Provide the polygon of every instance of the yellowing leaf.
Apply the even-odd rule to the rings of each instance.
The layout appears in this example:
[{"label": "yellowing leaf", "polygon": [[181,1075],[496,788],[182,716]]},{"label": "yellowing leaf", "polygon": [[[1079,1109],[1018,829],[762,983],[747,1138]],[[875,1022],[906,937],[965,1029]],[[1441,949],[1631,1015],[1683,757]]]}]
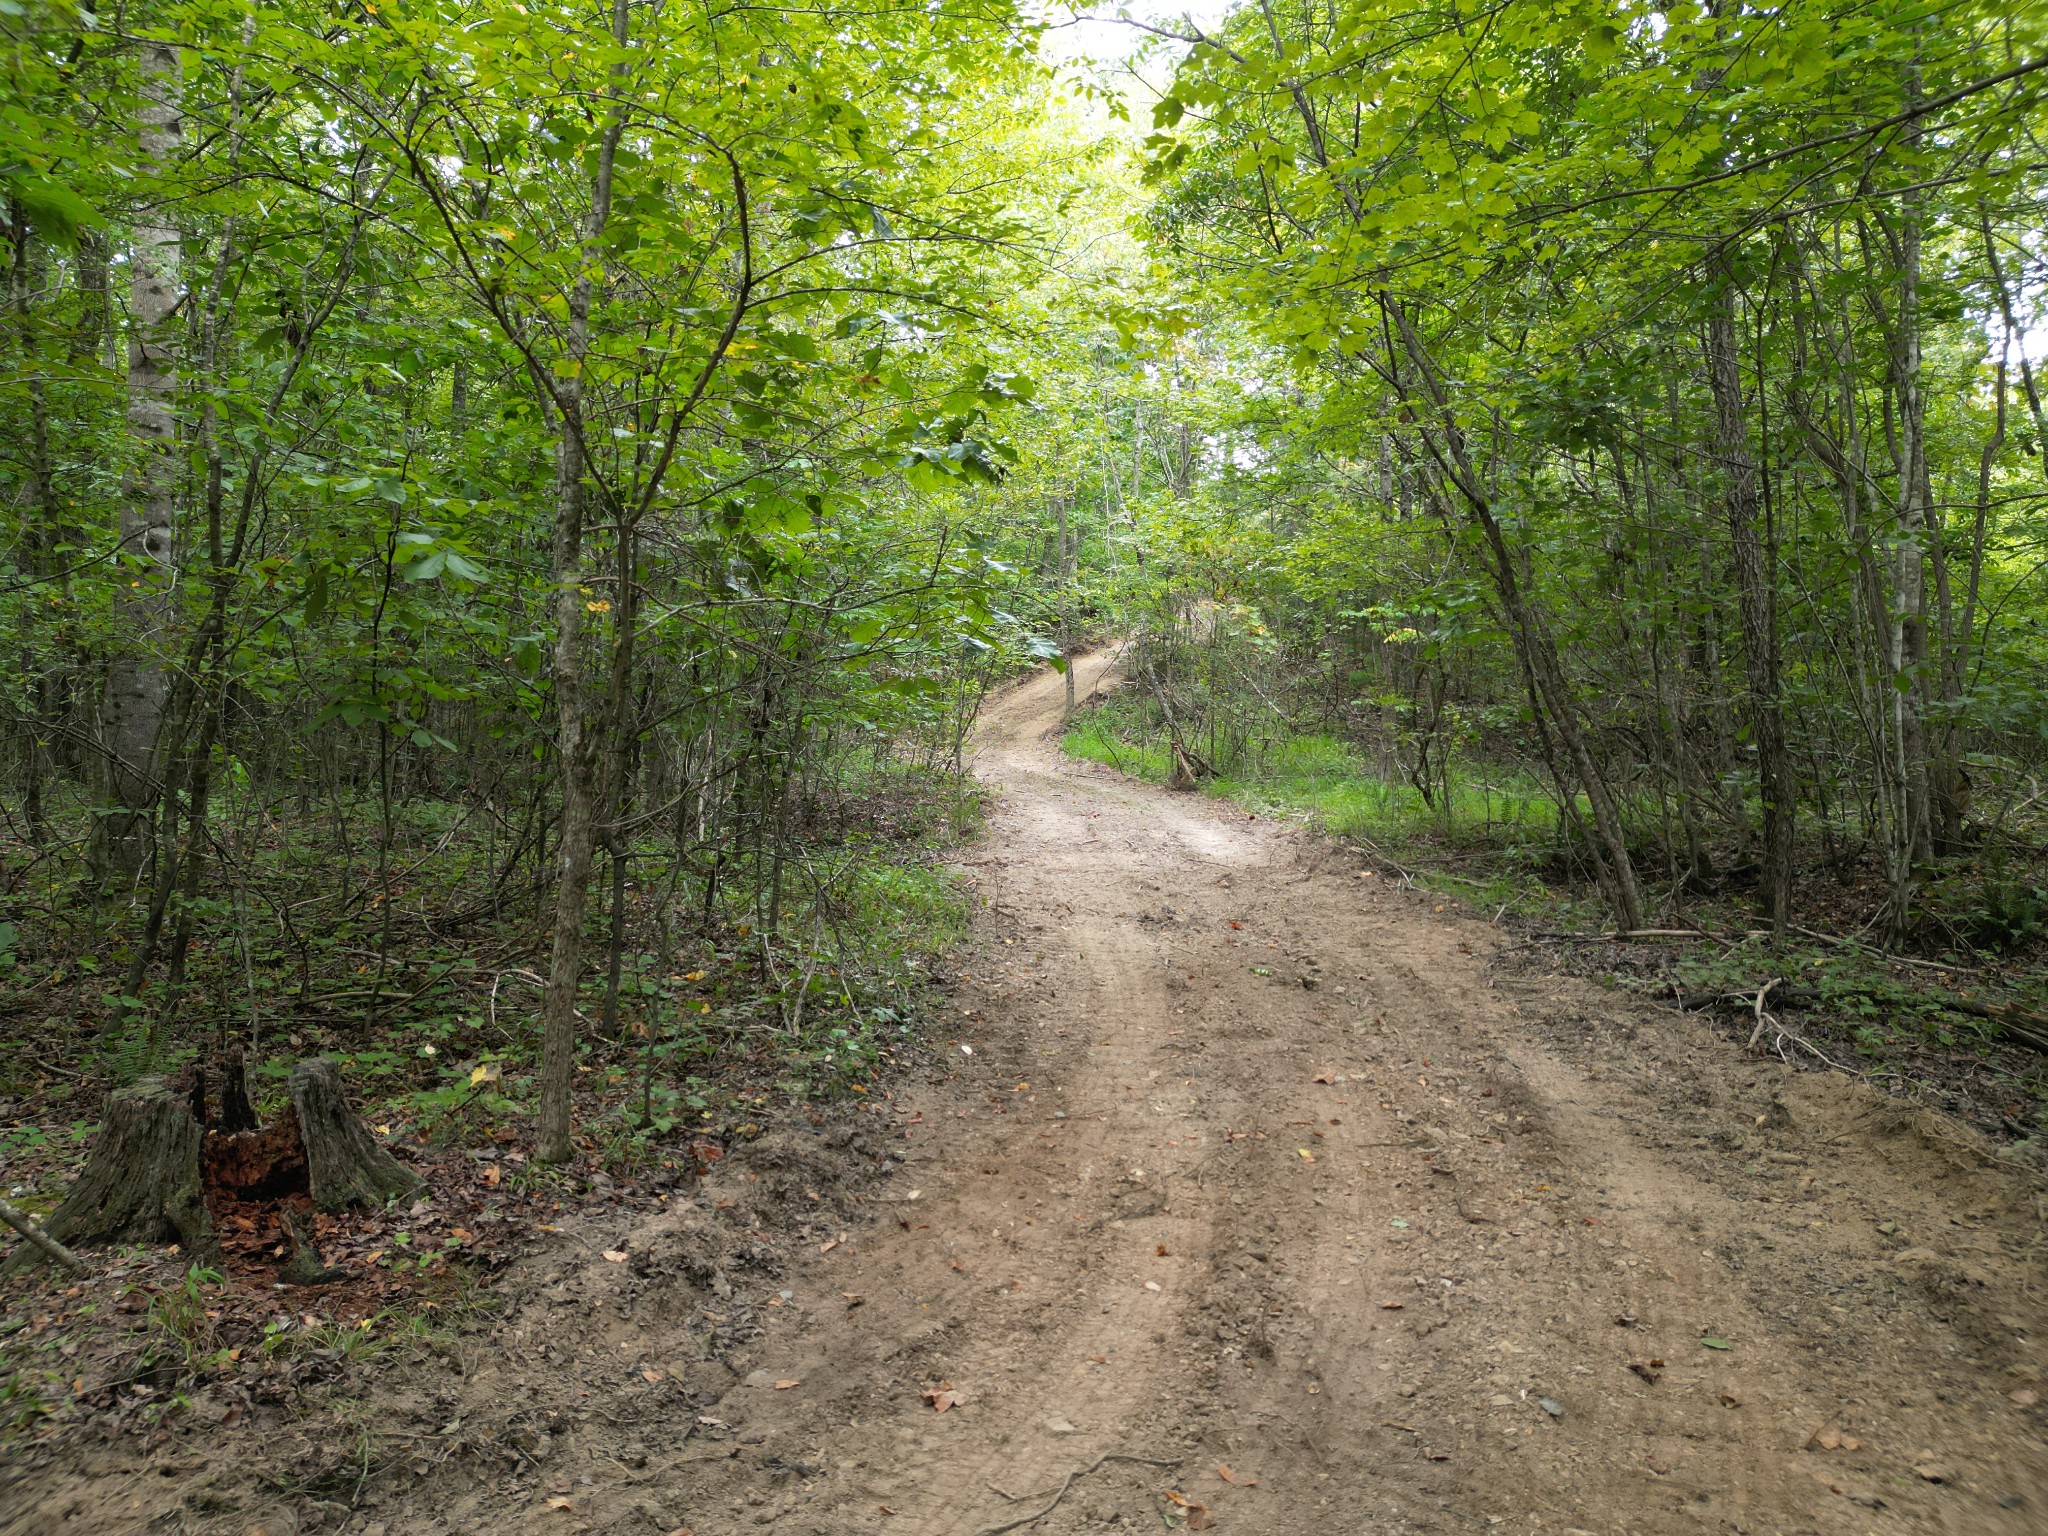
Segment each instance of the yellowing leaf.
[{"label": "yellowing leaf", "polygon": [[474,1087],[487,1083],[495,1083],[502,1080],[502,1065],[494,1062],[480,1063],[473,1069],[469,1077],[469,1084]]}]

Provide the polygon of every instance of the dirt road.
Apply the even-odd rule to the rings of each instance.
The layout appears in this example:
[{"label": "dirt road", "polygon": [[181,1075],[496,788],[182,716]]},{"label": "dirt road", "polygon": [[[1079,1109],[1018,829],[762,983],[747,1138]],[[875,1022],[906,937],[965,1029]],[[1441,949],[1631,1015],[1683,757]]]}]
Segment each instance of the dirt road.
[{"label": "dirt road", "polygon": [[[978,765],[1001,799],[972,875],[992,920],[958,1001],[957,1080],[897,1109],[909,1138],[881,1220],[806,1261],[752,1356],[761,1371],[720,1405],[738,1454],[695,1463],[656,1513],[704,1536],[750,1531],[976,1536],[1046,1505],[1066,1475],[1112,1453],[1178,1464],[1104,1463],[1031,1530],[1149,1530],[1204,1505],[1219,1532],[1527,1532],[2048,1532],[2048,1449],[2043,1438],[2040,1190],[1986,1160],[1964,1134],[1845,1080],[1744,1059],[1696,1019],[1630,1003],[1594,986],[1489,967],[1496,929],[1330,860],[1306,834],[1061,760],[1050,742],[1061,682],[1047,674],[1000,699],[982,724]],[[944,1382],[958,1403],[941,1414],[921,1394]]]},{"label": "dirt road", "polygon": [[[1050,744],[1061,683],[1046,675],[1000,698],[981,727],[979,768],[1001,798],[968,873],[987,903],[984,936],[958,987],[952,1075],[813,1138],[767,1137],[690,1204],[621,1233],[583,1233],[538,1264],[498,1335],[378,1420],[465,1447],[379,1479],[330,1524],[383,1536],[488,1531],[935,1536],[1203,1528],[1242,1533],[2012,1533],[2048,1533],[2041,1191],[1958,1130],[1845,1079],[1748,1058],[1700,1021],[1493,957],[1504,937],[1479,918],[1359,872],[1303,832],[1062,760]],[[799,1260],[763,1278],[775,1210],[812,1220]],[[833,1157],[888,1164],[887,1177],[835,1187]]]}]

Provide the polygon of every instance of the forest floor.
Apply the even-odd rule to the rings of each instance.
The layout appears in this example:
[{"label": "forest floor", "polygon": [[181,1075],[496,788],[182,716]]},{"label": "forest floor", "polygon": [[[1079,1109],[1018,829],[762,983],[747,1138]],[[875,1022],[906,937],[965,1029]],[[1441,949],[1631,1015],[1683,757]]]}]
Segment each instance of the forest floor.
[{"label": "forest floor", "polygon": [[1549,970],[1458,904],[1378,879],[1303,830],[1057,756],[1061,678],[1044,674],[993,700],[980,729],[979,772],[998,795],[986,837],[963,862],[984,907],[974,955],[955,984],[955,1034],[885,1100],[735,1147],[689,1197],[566,1214],[499,1280],[496,1315],[400,1366],[359,1372],[287,1413],[211,1387],[155,1436],[56,1435],[0,1474],[0,1530],[46,1532],[344,1530],[378,1536],[495,1532],[951,1536],[1162,1529],[1297,1533],[2011,1533],[2048,1531],[2048,1191],[1965,1127],[1839,1074],[1802,1072],[1734,1050],[1710,1022]]}]

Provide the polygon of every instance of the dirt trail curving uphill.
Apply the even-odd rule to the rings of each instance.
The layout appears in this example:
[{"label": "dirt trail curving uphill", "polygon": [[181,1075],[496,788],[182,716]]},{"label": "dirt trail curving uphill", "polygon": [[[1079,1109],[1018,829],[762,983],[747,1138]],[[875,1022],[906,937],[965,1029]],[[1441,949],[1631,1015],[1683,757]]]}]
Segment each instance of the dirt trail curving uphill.
[{"label": "dirt trail curving uphill", "polygon": [[[500,1462],[443,1458],[340,1523],[387,1532],[693,1531],[696,1536],[981,1536],[1025,1519],[1085,1468],[1033,1533],[1162,1530],[1161,1516],[1226,1533],[1939,1533],[2048,1533],[2047,1333],[2041,1188],[1986,1157],[1965,1132],[1842,1079],[1743,1058],[1699,1020],[1489,961],[1502,936],[1479,919],[1361,873],[1304,832],[1061,760],[1052,744],[1062,682],[1047,674],[999,698],[980,729],[979,769],[1001,797],[970,876],[987,903],[982,945],[956,995],[955,1074],[862,1118],[902,1164],[866,1196],[883,1214],[812,1243],[779,1280],[749,1280],[741,1239],[698,1208],[652,1218],[624,1238],[630,1265],[567,1246],[427,1419],[548,1398],[547,1433]],[[757,1198],[780,1177],[800,1204],[811,1165],[794,1153],[729,1170],[729,1199]],[[761,1330],[714,1366],[704,1340],[750,1298]],[[699,1394],[660,1408],[647,1369]]]},{"label": "dirt trail curving uphill", "polygon": [[[1219,1532],[1556,1532],[2048,1532],[2048,1454],[2041,1408],[2022,1405],[2047,1362],[2039,1191],[1872,1092],[1736,1057],[1699,1022],[1573,981],[1491,973],[1497,930],[1325,858],[1319,840],[1233,809],[1063,761],[1050,741],[1063,684],[1046,674],[998,699],[980,728],[979,770],[1002,797],[973,876],[993,921],[961,994],[960,1077],[917,1104],[888,1219],[807,1264],[756,1353],[769,1385],[737,1388],[720,1411],[751,1445],[674,1501],[676,1521],[697,1531],[974,1536],[1042,1507],[1065,1476],[1109,1453],[1180,1462],[1174,1469],[1111,1461],[1076,1484],[1034,1531],[1158,1530],[1163,1489],[1208,1508]],[[945,1381],[962,1401],[937,1414],[920,1392]],[[1844,1444],[1804,1448],[1831,1425]]]}]

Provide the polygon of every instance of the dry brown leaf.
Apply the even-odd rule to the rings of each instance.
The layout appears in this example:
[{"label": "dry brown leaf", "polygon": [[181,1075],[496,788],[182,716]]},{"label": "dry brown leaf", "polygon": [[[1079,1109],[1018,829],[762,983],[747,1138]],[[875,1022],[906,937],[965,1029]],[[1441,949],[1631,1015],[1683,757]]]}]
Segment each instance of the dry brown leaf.
[{"label": "dry brown leaf", "polygon": [[658,1370],[647,1368],[641,1372],[644,1379],[651,1383],[659,1383],[663,1378],[663,1374]]},{"label": "dry brown leaf", "polygon": [[1334,1085],[1335,1077],[1333,1072],[1326,1071],[1318,1074],[1313,1079],[1314,1083],[1324,1085]]},{"label": "dry brown leaf", "polygon": [[546,1499],[547,1508],[562,1512],[573,1512],[573,1503],[569,1498],[562,1496],[551,1496]]},{"label": "dry brown leaf", "polygon": [[1260,1481],[1257,1477],[1248,1477],[1235,1473],[1226,1465],[1219,1464],[1217,1470],[1219,1477],[1225,1482],[1234,1486],[1247,1487],[1258,1486]]},{"label": "dry brown leaf", "polygon": [[959,1399],[950,1382],[943,1382],[934,1387],[927,1387],[921,1394],[924,1401],[930,1403],[936,1413],[943,1413],[955,1405]]},{"label": "dry brown leaf", "polygon": [[1397,1300],[1382,1301],[1379,1305],[1382,1310],[1401,1310],[1406,1306],[1404,1302]]},{"label": "dry brown leaf", "polygon": [[1160,1243],[1155,1246],[1155,1257],[1164,1257],[1168,1256],[1168,1249],[1164,1243]]},{"label": "dry brown leaf", "polygon": [[774,1390],[780,1391],[793,1389],[801,1385],[801,1379],[788,1379],[784,1380],[778,1380],[773,1383]]},{"label": "dry brown leaf", "polygon": [[623,1263],[627,1261],[628,1257],[627,1253],[614,1249],[603,1251],[604,1260],[615,1263]]},{"label": "dry brown leaf", "polygon": [[1205,1504],[1169,1489],[1162,1491],[1162,1496],[1173,1504],[1186,1511],[1185,1524],[1188,1530],[1207,1530],[1214,1526],[1214,1517]]}]

